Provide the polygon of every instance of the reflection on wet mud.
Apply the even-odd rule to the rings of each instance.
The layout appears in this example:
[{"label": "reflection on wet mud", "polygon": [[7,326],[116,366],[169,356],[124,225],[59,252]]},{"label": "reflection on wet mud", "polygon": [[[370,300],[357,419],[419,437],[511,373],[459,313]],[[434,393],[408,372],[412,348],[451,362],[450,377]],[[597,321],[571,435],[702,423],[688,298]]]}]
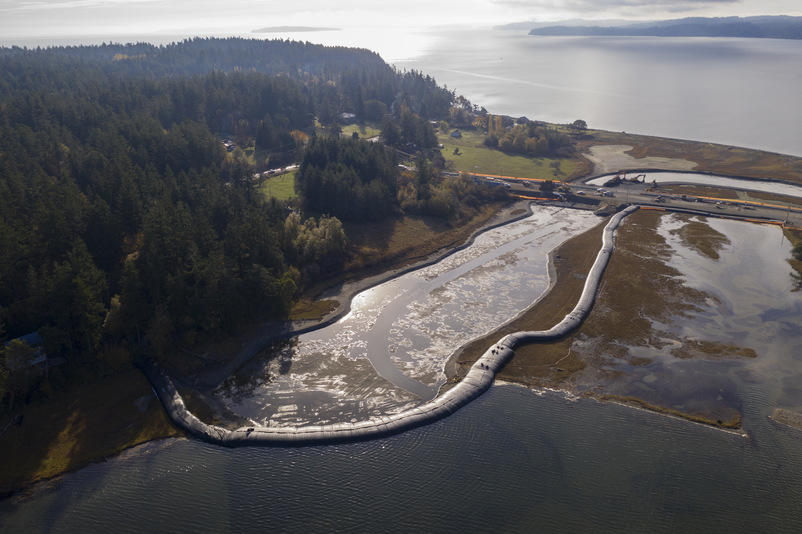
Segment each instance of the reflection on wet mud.
[{"label": "reflection on wet mud", "polygon": [[[791,248],[777,227],[729,220],[700,218],[683,215],[662,215],[652,229],[644,217],[623,224],[616,264],[611,263],[610,284],[635,262],[630,250],[650,241],[674,282],[678,279],[691,300],[672,313],[671,308],[627,308],[633,300],[603,292],[592,323],[572,341],[571,349],[593,363],[574,377],[569,389],[625,399],[636,398],[651,406],[716,422],[740,418],[750,395],[773,398],[782,406],[800,407],[802,398],[794,386],[802,379],[802,369],[794,357],[802,341],[802,296],[792,291],[787,260]],[[635,314],[648,321],[647,336],[638,336],[636,331],[610,325],[614,317],[629,324]],[[653,262],[646,262],[628,275],[654,281],[664,275]],[[671,306],[676,288],[672,286],[672,294],[660,294],[660,301]],[[617,333],[593,335],[594,326],[605,327]],[[658,286],[634,284],[659,294]],[[795,376],[791,383],[782,377]]]},{"label": "reflection on wet mud", "polygon": [[[260,424],[311,424],[359,420],[378,415],[396,413],[434,397],[445,380],[444,366],[451,354],[467,341],[496,329],[531,305],[549,286],[548,253],[565,240],[602,222],[590,212],[538,207],[531,217],[483,233],[470,246],[451,255],[439,262],[362,292],[353,299],[350,313],[332,326],[302,336],[288,346],[275,347],[251,362],[216,392],[221,401],[231,410]],[[283,361],[287,372],[280,372]]]},{"label": "reflection on wet mud", "polygon": [[[563,359],[575,357],[587,362],[557,386],[578,394],[617,398],[715,423],[739,424],[753,397],[776,399],[768,404],[794,409],[802,409],[802,395],[796,385],[802,381],[802,363],[797,350],[802,344],[802,296],[792,292],[788,263],[789,247],[776,227],[735,221],[639,212],[621,227],[618,244],[594,309],[578,333],[554,344],[537,346],[538,353],[556,355],[545,368],[562,374]],[[378,415],[397,413],[433,397],[444,380],[443,365],[453,351],[471,339],[498,328],[526,308],[549,287],[547,253],[563,241],[599,223],[595,217],[580,211],[542,210],[526,220],[487,233],[471,247],[433,265],[365,291],[354,299],[351,312],[333,326],[272,347],[250,362],[216,392],[221,401],[234,412],[263,425],[297,425],[359,420]],[[795,377],[795,381],[783,381],[778,377]]]},{"label": "reflection on wet mud", "polygon": [[296,343],[296,339],[276,341],[270,344],[258,353],[224,381],[217,389],[216,393],[230,399],[234,404],[240,404],[243,399],[253,394],[256,389],[270,383],[276,375],[285,375],[289,373],[292,367],[292,348]]}]

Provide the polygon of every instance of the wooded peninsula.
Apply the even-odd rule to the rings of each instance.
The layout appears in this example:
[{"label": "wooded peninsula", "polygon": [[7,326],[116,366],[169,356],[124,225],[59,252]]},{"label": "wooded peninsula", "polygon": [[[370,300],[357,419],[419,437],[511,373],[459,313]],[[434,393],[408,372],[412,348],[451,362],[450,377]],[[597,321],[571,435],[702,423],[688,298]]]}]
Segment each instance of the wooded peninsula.
[{"label": "wooded peninsula", "polygon": [[[304,310],[325,287],[407,265],[465,240],[514,198],[500,184],[470,175],[460,158],[523,158],[535,176],[557,182],[587,175],[593,168],[582,154],[595,144],[629,144],[637,157],[683,155],[705,172],[737,167],[740,176],[791,180],[800,174],[800,159],[737,148],[588,130],[583,120],[559,126],[528,119],[494,116],[420,72],[396,70],[371,51],[280,40],[196,39],[164,46],[141,43],[35,49],[0,48],[0,53],[0,217],[0,451],[5,459],[0,493],[8,493],[151,439],[175,434],[134,363],[145,356],[169,366],[179,359],[194,361],[195,348],[234,337],[256,322],[293,320],[305,312],[319,318],[327,309]],[[285,199],[264,187],[278,176],[288,177],[294,185]]]}]

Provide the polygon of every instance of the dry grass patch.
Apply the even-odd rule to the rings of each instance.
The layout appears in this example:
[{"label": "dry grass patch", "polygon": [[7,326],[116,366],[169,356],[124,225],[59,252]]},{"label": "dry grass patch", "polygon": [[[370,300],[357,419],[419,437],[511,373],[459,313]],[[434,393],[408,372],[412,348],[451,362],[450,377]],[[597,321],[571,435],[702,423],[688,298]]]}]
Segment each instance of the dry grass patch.
[{"label": "dry grass patch", "polygon": [[737,200],[739,197],[738,192],[734,190],[695,185],[666,184],[660,185],[659,191],[664,194],[683,195],[691,197],[713,198],[725,200]]},{"label": "dry grass patch", "polygon": [[[576,393],[634,403],[646,408],[704,423],[730,428],[740,425],[740,415],[735,407],[724,404],[690,389],[682,395],[696,395],[682,411],[675,408],[676,390],[672,400],[658,396],[649,399],[612,395],[618,384],[626,384],[631,378],[626,370],[650,364],[649,348],[659,353],[674,344],[679,346],[669,353],[678,358],[726,359],[756,356],[753,350],[726,343],[676,339],[654,327],[655,322],[670,324],[701,309],[710,295],[685,286],[683,274],[667,264],[673,252],[665,240],[656,230],[663,214],[657,211],[641,210],[629,216],[619,228],[616,235],[616,249],[605,272],[594,308],[577,331],[558,341],[525,345],[517,349],[515,356],[500,373],[500,379],[532,386],[572,390]],[[507,333],[523,330],[544,330],[559,322],[576,304],[587,273],[601,244],[601,226],[563,244],[555,255],[554,270],[558,278],[551,291],[532,308],[510,324],[463,349],[448,371],[453,376],[460,377],[489,345]],[[687,216],[687,226],[678,232],[699,252],[710,257],[726,242],[726,237]],[[632,352],[631,347],[646,348],[645,356],[643,350]]]},{"label": "dry grass patch", "polygon": [[631,405],[652,411],[676,417],[707,425],[715,426],[732,430],[736,430],[741,428],[742,418],[741,414],[733,413],[723,419],[710,417],[698,414],[692,414],[671,408],[650,403],[636,397],[615,395],[603,395],[598,397],[600,400],[616,402],[623,404]]},{"label": "dry grass patch", "polygon": [[752,198],[772,204],[787,205],[793,205],[797,206],[802,205],[802,198],[792,197],[770,193],[750,191],[746,194]]},{"label": "dry grass patch", "polygon": [[344,226],[353,252],[352,257],[341,274],[322,281],[305,293],[314,295],[345,280],[371,277],[392,269],[399,269],[410,265],[440,251],[463,245],[473,233],[482,228],[506,205],[505,201],[484,206],[468,219],[459,223],[454,223],[438,218],[419,216],[408,216],[386,219],[382,221],[361,223],[345,222]]},{"label": "dry grass patch", "polygon": [[594,131],[592,136],[579,142],[578,147],[585,152],[591,145],[606,144],[628,145],[634,148],[627,153],[636,158],[653,157],[663,157],[690,160],[697,163],[696,171],[726,175],[781,180],[802,184],[802,158],[745,148],[709,143],[655,137],[614,132]]},{"label": "dry grass patch", "polygon": [[315,300],[308,297],[303,297],[296,302],[290,313],[289,319],[293,321],[304,320],[319,320],[335,310],[338,306],[338,302],[333,300]]},{"label": "dry grass patch", "polygon": [[46,479],[77,469],[136,445],[158,438],[181,435],[167,419],[160,403],[156,400],[149,383],[138,370],[131,370],[53,398],[49,401],[26,406],[21,410],[22,424],[11,424],[0,437],[0,457],[6,459],[0,472],[0,494],[10,493],[34,482]]},{"label": "dry grass patch", "polygon": [[672,355],[677,358],[684,359],[699,358],[719,360],[738,358],[756,358],[757,354],[752,348],[740,347],[730,343],[713,342],[698,340],[686,340],[681,347],[671,351]]}]

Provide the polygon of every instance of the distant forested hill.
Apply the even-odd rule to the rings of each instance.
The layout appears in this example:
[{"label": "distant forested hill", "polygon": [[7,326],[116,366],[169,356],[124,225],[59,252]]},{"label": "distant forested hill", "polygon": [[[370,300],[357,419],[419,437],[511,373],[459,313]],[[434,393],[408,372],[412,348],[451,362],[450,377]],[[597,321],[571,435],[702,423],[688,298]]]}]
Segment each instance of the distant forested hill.
[{"label": "distant forested hill", "polygon": [[69,83],[71,92],[80,91],[82,86],[95,84],[100,79],[173,79],[216,72],[257,73],[274,77],[290,78],[304,87],[304,93],[313,101],[316,115],[324,121],[344,110],[358,113],[367,105],[377,101],[388,109],[403,101],[416,112],[429,119],[447,116],[454,93],[436,85],[435,79],[415,71],[398,71],[384,62],[376,53],[366,50],[281,40],[196,38],[169,45],[157,46],[146,43],[47,48],[31,50],[17,47],[0,48],[4,76],[0,77],[0,99],[14,92],[33,90],[41,91],[65,89]]},{"label": "distant forested hill", "polygon": [[802,39],[802,17],[778,16],[756,17],[689,18],[639,24],[621,25],[612,27],[590,26],[553,26],[531,29],[529,35],[552,36],[652,36],[675,37],[733,37],[756,38]]},{"label": "distant forested hill", "polygon": [[[284,316],[302,286],[342,265],[346,251],[342,224],[332,217],[301,218],[276,201],[267,201],[254,189],[254,165],[241,150],[229,150],[223,143],[262,146],[276,165],[299,161],[307,139],[314,136],[317,123],[332,124],[343,112],[403,123],[405,116],[427,126],[430,120],[447,118],[455,96],[421,73],[396,71],[373,52],[278,40],[194,39],[162,47],[139,43],[40,49],[0,48],[0,252],[0,397],[31,391],[24,350],[13,355],[1,343],[37,330],[43,336],[47,354],[69,356],[70,366],[97,369],[147,343],[147,353],[159,355],[177,338],[190,342],[197,333],[234,330],[259,318]],[[352,148],[362,158],[378,157],[386,169],[380,193],[389,195],[380,214],[399,211],[394,164],[378,146]],[[349,163],[373,171],[369,160]],[[338,167],[343,176],[353,171]]]}]

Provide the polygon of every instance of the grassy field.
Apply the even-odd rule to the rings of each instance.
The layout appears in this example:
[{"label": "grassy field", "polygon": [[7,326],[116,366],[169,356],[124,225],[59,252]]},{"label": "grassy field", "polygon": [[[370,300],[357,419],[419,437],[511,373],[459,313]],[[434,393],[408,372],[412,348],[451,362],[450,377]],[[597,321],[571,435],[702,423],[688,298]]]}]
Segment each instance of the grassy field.
[{"label": "grassy field", "polygon": [[[446,220],[416,215],[388,218],[378,222],[343,222],[353,255],[341,272],[308,288],[305,292],[306,296],[312,298],[327,289],[347,280],[354,280],[379,275],[389,270],[402,268],[425,258],[441,250],[461,245],[478,229],[499,213],[506,202],[500,202],[484,206],[469,218],[458,224],[452,224]],[[305,318],[311,318],[308,312]]]},{"label": "grassy field", "polygon": [[267,198],[275,198],[283,201],[297,196],[295,189],[295,172],[289,172],[284,174],[278,175],[267,179],[258,186],[258,190]]},{"label": "grassy field", "polygon": [[353,124],[342,127],[342,135],[350,137],[355,131],[362,139],[375,137],[380,135],[381,131],[378,126],[369,124],[359,125],[357,124]]},{"label": "grassy field", "polygon": [[[464,130],[460,139],[455,139],[449,134],[438,134],[438,140],[444,147],[441,151],[446,160],[453,163],[457,171],[484,174],[528,178],[559,180],[571,176],[577,163],[575,160],[563,159],[537,158],[514,154],[509,154],[483,146],[484,134],[478,131]],[[553,165],[556,161],[559,165],[557,173]],[[454,154],[455,149],[459,149],[459,155]]]},{"label": "grassy field", "polygon": [[[73,470],[142,442],[177,434],[152,396],[150,386],[139,371],[131,370],[64,394],[14,411],[23,416],[21,424],[10,423],[10,416],[0,420],[0,457],[7,459],[0,471],[0,493],[9,492],[34,482]],[[453,226],[442,220],[419,217],[389,219],[380,224],[348,223],[347,230],[352,247],[359,252],[342,274],[306,292],[309,297],[344,280],[379,275],[389,270],[413,263],[438,250],[462,244],[472,232],[499,211],[501,204],[486,207],[469,221]],[[581,150],[595,144],[631,145],[633,157],[655,156],[687,159],[698,162],[697,170],[800,182],[802,159],[733,147],[619,133],[594,131],[578,144]],[[585,273],[598,252],[601,226],[564,244],[554,265],[559,283],[533,309],[484,339],[466,346],[458,356],[460,362],[450,361],[450,378],[465,372],[459,368],[473,361],[494,341],[509,331],[546,329],[560,320],[574,305],[583,286]],[[556,179],[552,160],[507,154],[483,147],[483,135],[466,129],[461,140],[440,134],[443,155],[461,171],[529,178]],[[659,280],[668,285],[671,277],[644,277],[644,273],[658,274],[660,266],[648,261],[655,251],[627,255],[623,246],[613,257],[605,277],[605,292],[599,300],[617,306],[624,317],[638,295],[680,294],[680,287],[649,287]],[[516,357],[504,370],[500,378],[536,386],[560,384],[589,363],[569,351],[568,338],[555,343],[527,346],[517,351]],[[578,334],[617,336],[633,335],[633,324],[600,316],[598,307]],[[293,173],[272,177],[258,186],[263,195],[283,199],[295,197]],[[293,318],[315,318],[331,310],[331,301],[317,303],[308,298],[301,300],[293,311]],[[572,160],[560,160],[561,179],[590,173],[591,164],[579,156]],[[362,139],[379,134],[378,128],[351,126],[344,128],[346,134],[356,131]],[[246,147],[245,154],[253,162],[263,156]],[[631,219],[646,224],[650,215],[642,213]],[[636,283],[642,286],[629,291],[619,291]],[[628,241],[645,244],[641,235]],[[627,243],[626,234],[622,232],[621,244]],[[659,298],[653,305],[667,304]],[[763,198],[762,194],[751,193],[752,197]],[[729,414],[715,415],[725,420]]]}]

